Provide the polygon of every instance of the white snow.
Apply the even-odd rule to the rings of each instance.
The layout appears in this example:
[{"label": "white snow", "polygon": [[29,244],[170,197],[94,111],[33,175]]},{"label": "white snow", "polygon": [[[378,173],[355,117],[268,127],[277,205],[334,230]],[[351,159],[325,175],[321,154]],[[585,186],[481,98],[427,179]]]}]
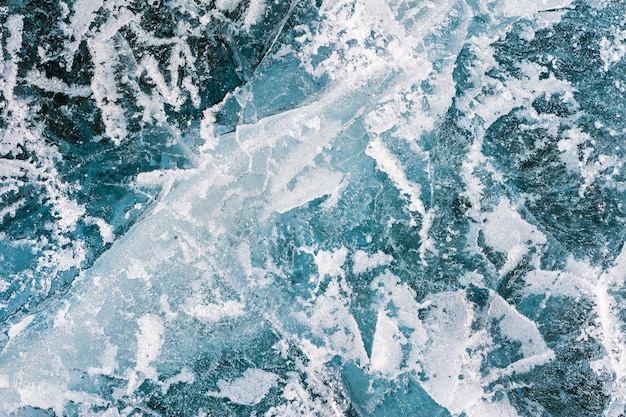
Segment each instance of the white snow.
[{"label": "white snow", "polygon": [[157,359],[160,354],[162,346],[164,342],[163,335],[165,330],[161,318],[153,314],[147,314],[140,317],[136,322],[140,330],[136,333],[137,343],[136,364],[135,369],[143,374],[147,377],[154,380],[158,379],[157,371],[151,364]]},{"label": "white snow", "polygon": [[429,379],[423,382],[423,386],[432,398],[454,414],[464,413],[471,417],[480,417],[488,415],[517,416],[517,413],[506,397],[501,400],[492,399],[482,388],[488,384],[505,375],[510,375],[514,372],[525,372],[554,358],[554,354],[545,344],[533,322],[524,317],[497,295],[491,293],[492,299],[488,316],[490,325],[500,323],[500,333],[510,341],[522,343],[521,351],[524,357],[504,369],[489,369],[487,376],[483,378],[481,366],[485,349],[489,349],[492,343],[488,327],[477,330],[472,330],[475,313],[465,298],[463,290],[452,293],[441,293],[430,296],[431,306],[424,321],[424,325],[428,334],[428,341],[423,348],[423,371]]},{"label": "white snow", "polygon": [[524,220],[507,199],[503,199],[492,211],[484,215],[484,222],[482,228],[484,235],[486,244],[497,251],[507,255],[507,260],[505,264],[502,268],[501,273],[506,273],[516,266],[521,259],[528,252],[530,245],[541,245],[547,242],[546,236],[533,225]]},{"label": "white snow", "polygon": [[315,295],[312,301],[304,305],[305,309],[293,314],[300,322],[306,324],[315,338],[323,341],[322,345],[310,341],[307,337],[302,337],[299,343],[300,347],[312,362],[311,366],[323,368],[325,363],[331,360],[336,354],[361,365],[369,363],[359,327],[348,306],[350,289],[346,287],[345,282],[339,282],[336,278],[332,278],[327,287],[321,294]]},{"label": "white snow", "polygon": [[183,307],[183,311],[187,314],[194,317],[211,322],[215,322],[227,318],[234,318],[242,316],[245,312],[245,304],[243,303],[232,300],[228,300],[220,303],[209,303],[187,304]]},{"label": "white snow", "polygon": [[215,4],[216,8],[220,10],[225,11],[231,12],[239,5],[240,1],[241,0],[217,0]]},{"label": "white snow", "polygon": [[17,54],[22,45],[22,34],[24,17],[20,15],[12,15],[7,20],[5,26],[8,30],[10,35],[6,43],[6,49],[10,58],[4,62],[3,69],[2,78],[0,84],[3,88],[4,97],[10,107],[15,105],[14,101],[13,90],[17,82],[17,74],[19,58]]},{"label": "white snow", "polygon": [[333,276],[343,276],[344,272],[342,268],[347,259],[348,251],[344,246],[334,251],[328,251],[320,250],[314,257],[315,263],[317,267],[320,278],[326,275]]},{"label": "white snow", "polygon": [[248,31],[252,28],[251,27],[259,23],[262,19],[265,12],[266,5],[265,4],[265,0],[251,0],[248,6],[245,16],[243,24],[244,29]]},{"label": "white snow", "polygon": [[[188,315],[207,322],[218,322],[225,319],[232,319],[244,316],[246,303],[235,299],[224,299],[219,288],[212,291],[203,290],[203,281],[196,281],[192,286],[193,290],[193,294],[185,299],[181,309]],[[213,298],[212,302],[206,300],[209,296]]]},{"label": "white snow", "polygon": [[271,389],[277,385],[278,377],[276,374],[255,368],[249,368],[244,372],[242,376],[233,380],[226,380],[220,379],[217,383],[220,392],[208,392],[207,395],[215,397],[224,397],[235,403],[245,405],[255,405],[261,402],[267,395]]},{"label": "white snow", "polygon": [[403,373],[412,371],[419,372],[423,370],[423,353],[429,337],[418,315],[420,309],[427,307],[429,303],[421,304],[415,300],[416,294],[406,283],[402,283],[398,277],[386,272],[372,281],[370,288],[377,296],[376,305],[378,309],[377,321],[370,360],[371,370],[380,373],[387,378],[394,379]]},{"label": "white snow", "polygon": [[94,73],[91,80],[91,87],[94,98],[101,112],[106,134],[117,146],[126,138],[127,132],[127,127],[125,114],[123,108],[116,103],[120,97],[117,88],[115,77],[115,73],[116,55],[115,48],[111,39],[99,37],[97,38],[90,38],[87,43],[93,61],[94,69]]},{"label": "white snow", "polygon": [[399,161],[389,150],[385,145],[380,138],[375,138],[367,147],[366,154],[375,160],[379,169],[387,175],[397,189],[409,199],[409,210],[420,214],[426,217],[426,210],[420,197],[421,191],[420,185],[412,182],[407,179],[404,169]]},{"label": "white snow", "polygon": [[615,380],[613,385],[611,399],[604,415],[608,417],[618,417],[623,411],[626,404],[626,335],[623,330],[623,323],[620,319],[621,310],[613,294],[616,290],[623,290],[626,279],[626,243],[624,245],[612,268],[601,274],[595,287],[597,319],[601,332],[601,340],[607,353],[604,359],[608,371],[615,374]]},{"label": "white snow", "polygon": [[100,357],[100,367],[91,367],[86,370],[89,375],[114,375],[114,373],[118,367],[117,358],[118,350],[117,346],[107,342],[105,348]]},{"label": "white snow", "polygon": [[31,70],[24,79],[31,84],[45,91],[55,93],[60,93],[68,95],[70,97],[89,97],[92,93],[91,86],[71,85],[66,84],[63,80],[55,77],[49,77],[37,70]]},{"label": "white snow", "polygon": [[379,310],[378,315],[370,359],[372,371],[380,372],[386,377],[390,379],[396,378],[401,371],[401,366],[403,358],[402,346],[407,343],[407,339],[399,330],[396,320],[390,319],[383,310]]},{"label": "white snow", "polygon": [[158,63],[155,58],[150,55],[146,55],[141,61],[141,66],[145,69],[147,74],[155,84],[158,92],[164,101],[166,103],[170,104],[176,110],[184,103],[184,99],[180,94],[180,89],[172,83],[172,85],[168,85],[163,74],[161,72],[159,68]]},{"label": "white snow", "polygon": [[9,338],[11,339],[15,337],[27,328],[33,321],[35,317],[34,315],[29,315],[24,318],[18,322],[10,326],[7,334],[8,334]]},{"label": "white snow", "polygon": [[96,17],[96,12],[103,6],[103,0],[77,0],[73,5],[72,13],[69,25],[62,24],[61,27],[67,38],[65,42],[65,49],[64,53],[68,71],[73,67],[73,59],[80,45],[88,31],[90,26]]},{"label": "white snow", "polygon": [[409,180],[401,163],[396,156],[392,154],[379,137],[370,142],[366,150],[366,154],[375,160],[378,168],[387,175],[397,189],[408,199],[409,203],[408,209],[413,212],[419,213],[422,218],[422,224],[419,232],[420,240],[420,257],[424,264],[426,252],[435,252],[433,239],[428,235],[435,213],[435,209],[426,209],[421,199],[421,186]]},{"label": "white snow", "polygon": [[98,217],[88,216],[84,219],[87,224],[94,224],[98,226],[100,234],[102,239],[105,244],[113,242],[115,238],[114,228],[103,219]]},{"label": "white snow", "polygon": [[365,251],[361,250],[356,250],[352,257],[353,265],[353,273],[358,274],[363,273],[378,267],[381,266],[387,265],[393,261],[393,257],[390,255],[384,253],[380,250],[370,255],[368,255]]}]

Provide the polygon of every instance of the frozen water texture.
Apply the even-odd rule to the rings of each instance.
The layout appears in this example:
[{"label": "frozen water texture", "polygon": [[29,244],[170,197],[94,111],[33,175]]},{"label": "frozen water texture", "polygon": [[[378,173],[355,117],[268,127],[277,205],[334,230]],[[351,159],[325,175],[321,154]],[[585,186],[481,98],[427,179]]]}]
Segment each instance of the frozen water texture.
[{"label": "frozen water texture", "polygon": [[[468,416],[620,416],[626,412],[626,234],[624,214],[624,134],[626,8],[620,2],[535,0],[524,3],[500,0],[455,1],[349,0],[284,3],[226,0],[213,2],[171,1],[142,6],[124,1],[38,3],[2,7],[1,246],[4,344],[0,357],[0,415],[49,415]],[[32,23],[45,14],[48,27]]]}]

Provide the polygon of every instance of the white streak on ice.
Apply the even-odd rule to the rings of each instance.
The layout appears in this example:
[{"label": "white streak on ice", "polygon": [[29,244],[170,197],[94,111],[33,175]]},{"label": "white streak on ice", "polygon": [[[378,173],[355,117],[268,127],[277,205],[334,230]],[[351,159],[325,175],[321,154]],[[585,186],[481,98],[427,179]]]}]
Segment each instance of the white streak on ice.
[{"label": "white streak on ice", "polygon": [[378,168],[387,175],[394,185],[409,201],[409,210],[420,214],[422,218],[421,228],[419,232],[420,240],[420,257],[423,263],[425,261],[426,252],[435,252],[434,242],[428,235],[434,216],[434,209],[426,209],[420,197],[421,191],[420,185],[408,180],[401,163],[389,150],[379,137],[370,142],[366,150],[366,154],[376,161]]},{"label": "white streak on ice", "polygon": [[111,39],[100,36],[95,38],[90,38],[87,42],[94,66],[94,72],[91,82],[91,88],[97,105],[101,112],[106,134],[117,146],[126,138],[127,132],[126,118],[122,107],[116,103],[120,98],[116,85],[115,72],[117,63],[115,58],[117,55]]},{"label": "white streak on ice", "polygon": [[[180,94],[180,90],[174,83],[174,79],[169,86],[164,77],[159,68],[157,60],[153,57],[147,54],[141,61],[141,66],[145,69],[147,74],[155,84],[158,92],[163,100],[168,104],[174,107],[174,111],[177,111],[184,102],[184,98]],[[170,72],[174,72],[173,68]]]},{"label": "white streak on ice", "polygon": [[35,316],[33,315],[29,315],[24,318],[20,321],[14,324],[9,328],[8,333],[7,333],[10,339],[15,337],[19,334],[34,320]]},{"label": "white streak on ice", "polygon": [[47,92],[58,93],[64,94],[70,97],[89,97],[92,93],[91,87],[78,85],[69,85],[59,78],[53,77],[49,77],[37,70],[31,70],[25,78],[25,81]]},{"label": "white streak on ice", "polygon": [[19,15],[14,15],[7,18],[6,27],[10,34],[6,44],[6,49],[10,59],[4,62],[2,74],[2,80],[0,80],[0,84],[2,87],[5,99],[8,103],[9,108],[14,107],[14,100],[13,91],[17,82],[17,76],[19,57],[17,56],[22,44],[23,16]]},{"label": "white streak on ice", "polygon": [[609,405],[606,409],[604,415],[608,417],[618,417],[622,414],[626,405],[626,335],[623,330],[619,307],[613,294],[615,290],[623,290],[626,280],[626,244],[624,244],[620,253],[611,269],[601,274],[598,280],[595,291],[596,295],[596,306],[601,333],[601,340],[607,352],[605,359],[609,371],[615,373],[615,380]]},{"label": "white streak on ice", "polygon": [[241,317],[246,313],[245,309],[246,303],[231,299],[224,300],[219,288],[212,290],[213,294],[214,302],[207,302],[205,299],[207,291],[203,290],[203,281],[197,281],[192,284],[193,292],[191,296],[186,298],[181,308],[184,313],[188,315],[207,322],[218,322],[225,319]]},{"label": "white streak on ice", "polygon": [[389,150],[379,138],[375,138],[368,146],[366,154],[376,161],[378,168],[388,176],[400,193],[408,197],[409,203],[409,210],[420,214],[426,217],[426,210],[420,197],[421,191],[420,185],[409,181],[400,162]]},{"label": "white streak on ice", "polygon": [[103,4],[103,0],[77,0],[73,5],[73,10],[69,25],[61,23],[61,28],[66,36],[65,46],[64,50],[65,60],[67,64],[67,70],[70,71],[73,65],[73,61],[75,54],[88,31],[90,26],[96,17],[96,11],[101,8]]}]

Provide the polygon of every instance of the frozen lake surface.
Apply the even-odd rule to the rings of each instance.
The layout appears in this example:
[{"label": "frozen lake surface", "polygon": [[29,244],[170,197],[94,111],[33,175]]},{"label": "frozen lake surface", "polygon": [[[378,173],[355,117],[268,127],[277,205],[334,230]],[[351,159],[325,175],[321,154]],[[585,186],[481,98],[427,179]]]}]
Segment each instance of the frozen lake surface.
[{"label": "frozen lake surface", "polygon": [[618,417],[626,415],[626,38],[626,3],[608,0],[316,0],[75,0],[22,0],[0,7],[0,416],[423,416]]}]

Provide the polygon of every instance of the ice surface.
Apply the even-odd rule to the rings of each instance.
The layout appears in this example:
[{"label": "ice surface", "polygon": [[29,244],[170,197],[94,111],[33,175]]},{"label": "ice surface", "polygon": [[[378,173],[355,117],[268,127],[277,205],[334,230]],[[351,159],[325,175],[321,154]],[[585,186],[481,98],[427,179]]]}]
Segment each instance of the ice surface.
[{"label": "ice surface", "polygon": [[626,413],[626,264],[624,119],[626,10],[620,2],[537,0],[523,3],[499,0],[458,1],[348,0],[310,2],[230,1],[159,1],[144,3],[107,1],[33,2],[0,6],[0,158],[0,319],[3,333],[0,357],[0,414],[20,416],[234,416],[619,416]]}]

